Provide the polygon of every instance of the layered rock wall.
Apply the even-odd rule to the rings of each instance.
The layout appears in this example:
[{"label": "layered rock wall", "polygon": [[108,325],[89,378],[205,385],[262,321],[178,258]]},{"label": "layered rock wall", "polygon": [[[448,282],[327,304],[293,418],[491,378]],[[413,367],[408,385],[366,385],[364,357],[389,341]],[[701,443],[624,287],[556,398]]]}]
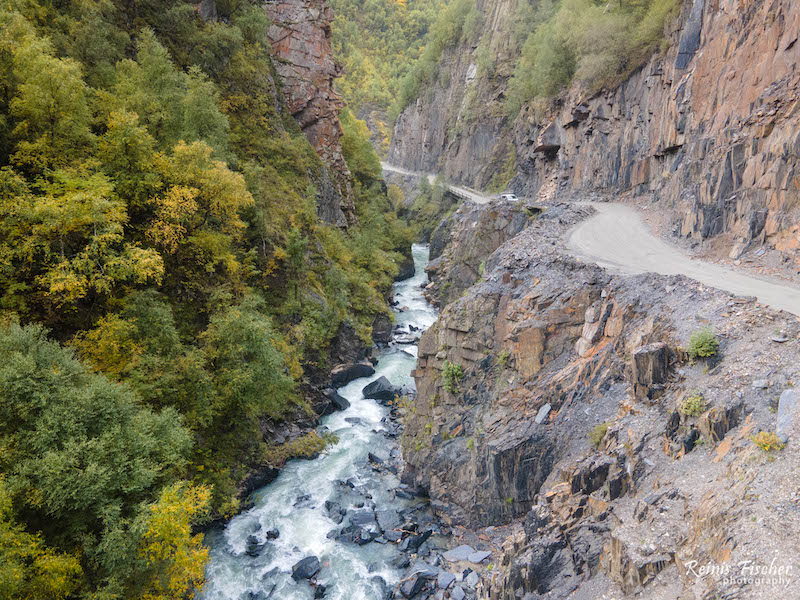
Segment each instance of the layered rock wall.
[{"label": "layered rock wall", "polygon": [[[728,235],[731,254],[739,255],[751,240],[768,241],[780,250],[792,251],[800,246],[800,227],[797,222],[800,199],[800,174],[797,163],[800,152],[800,4],[792,0],[686,0],[681,16],[668,33],[671,49],[653,59],[617,88],[588,98],[575,89],[544,117],[528,108],[512,123],[505,122],[492,99],[502,99],[511,69],[504,65],[503,43],[508,44],[513,14],[502,0],[478,3],[492,28],[484,35],[499,41],[498,72],[483,82],[467,83],[474,64],[474,49],[470,44],[444,53],[440,68],[449,74],[424,92],[398,119],[393,138],[391,162],[410,168],[441,171],[454,180],[479,187],[487,183],[505,155],[506,137],[512,134],[518,174],[509,187],[518,194],[547,199],[601,192],[612,197],[626,192],[649,195],[664,210],[672,211],[676,234],[700,239],[722,234]],[[477,85],[482,101],[477,117],[465,128],[452,127],[465,113],[469,87]]]},{"label": "layered rock wall", "polygon": [[[481,188],[487,185],[510,148],[510,135],[502,135],[505,118],[502,105],[503,83],[513,71],[512,61],[517,52],[509,36],[517,0],[477,0],[476,5],[482,21],[476,28],[483,33],[476,39],[463,40],[457,47],[445,49],[439,61],[436,81],[425,83],[419,98],[405,109],[396,120],[389,153],[389,162],[413,171],[441,173],[450,181]],[[496,71],[485,73],[478,69],[477,51],[479,44],[484,44],[495,59]]]},{"label": "layered rock wall", "polygon": [[334,90],[334,80],[341,72],[331,53],[331,34],[332,10],[324,0],[278,0],[265,2],[266,10],[272,21],[268,33],[276,58],[276,68],[281,80],[289,111],[297,121],[308,139],[331,171],[332,181],[321,181],[323,188],[331,186],[336,193],[332,194],[323,189],[319,198],[320,215],[324,220],[344,226],[355,223],[352,189],[352,178],[342,153],[341,141],[342,131],[338,115],[345,104]]}]

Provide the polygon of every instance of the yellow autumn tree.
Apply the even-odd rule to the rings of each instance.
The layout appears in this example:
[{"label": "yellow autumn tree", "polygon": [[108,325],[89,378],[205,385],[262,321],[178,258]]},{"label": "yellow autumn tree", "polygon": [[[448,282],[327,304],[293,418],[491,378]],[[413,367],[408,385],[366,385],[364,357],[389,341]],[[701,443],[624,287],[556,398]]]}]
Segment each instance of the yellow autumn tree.
[{"label": "yellow autumn tree", "polygon": [[211,496],[211,488],[179,482],[164,489],[158,500],[149,507],[145,519],[147,524],[140,547],[139,556],[144,563],[147,576],[136,598],[140,600],[169,600],[177,598],[192,598],[203,586],[205,565],[208,558],[208,548],[203,546],[203,534],[192,535],[192,524],[206,516]]},{"label": "yellow autumn tree", "polygon": [[125,240],[124,232],[127,216],[125,205],[113,194],[113,187],[106,176],[81,170],[60,170],[53,173],[50,180],[40,184],[41,193],[35,193],[10,170],[6,169],[0,176],[0,252],[7,268],[0,272],[0,284],[6,275],[10,283],[6,293],[19,295],[17,302],[5,297],[7,304],[18,306],[35,299],[52,308],[73,303],[89,294],[106,295],[122,282],[138,284],[159,282],[163,273],[163,262],[156,250],[143,248]]},{"label": "yellow autumn tree", "polygon": [[154,215],[146,232],[146,237],[155,244],[170,261],[170,268],[173,278],[167,285],[193,289],[200,293],[204,285],[211,286],[216,273],[225,273],[231,282],[239,282],[242,269],[237,254],[236,246],[246,225],[242,218],[242,211],[254,204],[243,175],[229,169],[225,163],[214,159],[212,148],[203,142],[184,143],[180,141],[169,154],[159,154],[156,158],[156,169],[164,184],[164,192],[151,199],[151,208]]}]

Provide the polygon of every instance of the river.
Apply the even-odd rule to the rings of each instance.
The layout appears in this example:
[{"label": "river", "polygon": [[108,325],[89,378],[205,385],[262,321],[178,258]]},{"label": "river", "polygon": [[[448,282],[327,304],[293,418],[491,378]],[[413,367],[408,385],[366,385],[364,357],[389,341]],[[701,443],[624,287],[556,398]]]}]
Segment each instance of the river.
[{"label": "river", "polygon": [[[323,418],[322,425],[338,436],[339,441],[315,460],[296,460],[288,463],[275,481],[253,494],[254,507],[235,517],[224,527],[209,532],[205,538],[210,550],[206,585],[201,597],[205,600],[304,600],[322,596],[327,600],[379,600],[399,581],[402,571],[391,564],[399,553],[397,545],[380,540],[363,545],[339,542],[327,536],[330,531],[341,527],[330,518],[324,502],[333,499],[351,512],[359,508],[373,509],[385,515],[403,515],[422,507],[418,499],[397,497],[396,490],[402,486],[397,476],[386,469],[374,470],[367,458],[369,451],[385,460],[399,457],[399,438],[387,436],[389,410],[375,401],[363,398],[362,387],[384,375],[396,386],[414,386],[411,372],[416,366],[416,346],[395,345],[379,351],[375,375],[351,382],[337,391],[352,404],[348,409]],[[436,320],[435,309],[422,297],[421,286],[426,280],[427,246],[416,245],[412,248],[417,275],[394,285],[395,299],[405,310],[395,314],[397,324],[409,332],[409,324],[424,330]],[[305,580],[296,583],[291,576],[292,566],[309,555],[320,558],[321,569],[315,579],[319,585],[316,589]],[[280,532],[277,539],[267,540],[267,533],[273,530]],[[257,540],[259,548],[255,552],[251,545]],[[247,554],[249,535],[251,547]]]}]

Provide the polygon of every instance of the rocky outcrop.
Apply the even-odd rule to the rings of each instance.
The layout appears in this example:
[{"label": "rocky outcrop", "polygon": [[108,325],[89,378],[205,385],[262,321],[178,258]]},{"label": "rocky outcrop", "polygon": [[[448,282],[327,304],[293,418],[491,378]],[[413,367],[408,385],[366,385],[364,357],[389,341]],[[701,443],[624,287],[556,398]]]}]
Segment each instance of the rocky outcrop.
[{"label": "rocky outcrop", "polygon": [[[498,64],[494,75],[468,79],[475,51],[473,42],[445,52],[439,69],[446,73],[397,119],[390,158],[394,164],[428,170],[439,169],[452,179],[476,187],[484,186],[506,152],[510,135],[513,141],[518,173],[509,186],[517,195],[547,200],[599,193],[645,195],[670,214],[675,234],[698,240],[721,235],[734,259],[753,241],[765,242],[800,262],[800,228],[797,224],[800,181],[796,158],[800,155],[800,54],[800,4],[791,0],[758,0],[754,2],[685,0],[681,16],[668,33],[671,49],[655,57],[620,86],[587,98],[577,89],[560,99],[556,108],[542,114],[541,108],[524,110],[513,124],[506,124],[492,103],[504,95],[510,70],[519,56],[504,50],[510,42],[513,14],[505,0],[477,2],[487,24],[481,44],[491,44]],[[479,102],[465,125],[467,105],[476,94]]]},{"label": "rocky outcrop", "polygon": [[479,205],[467,202],[462,204],[457,211],[442,221],[431,235],[431,260],[426,268],[430,281],[425,291],[426,298],[435,306],[444,306],[459,296],[483,275],[487,258],[500,246],[523,230],[540,211],[517,203],[495,200],[486,205]]},{"label": "rocky outcrop", "polygon": [[[449,181],[483,189],[490,183],[509,153],[511,137],[504,132],[505,118],[502,104],[504,83],[513,71],[513,61],[519,53],[510,36],[517,0],[476,0],[476,8],[483,18],[478,33],[484,32],[479,40],[472,38],[455,47],[445,49],[438,62],[436,81],[426,82],[419,98],[405,109],[396,120],[389,152],[389,163],[414,171],[441,173]],[[479,71],[477,53],[481,43],[495,59],[496,66],[491,75]]]},{"label": "rocky outcrop", "polygon": [[[792,557],[793,533],[779,534],[781,519],[745,491],[753,485],[789,504],[797,489],[782,482],[797,453],[778,455],[774,469],[770,459],[758,459],[752,437],[757,430],[774,431],[777,393],[751,385],[754,377],[777,369],[783,387],[799,375],[800,349],[776,341],[800,335],[796,320],[683,278],[648,275],[617,278],[568,256],[561,245],[564,234],[593,209],[556,204],[544,210],[530,227],[503,244],[486,259],[484,277],[443,309],[438,322],[422,336],[415,378],[418,390],[405,415],[403,450],[407,463],[404,481],[425,489],[436,512],[446,524],[467,526],[489,536],[503,535],[503,554],[478,597],[507,600],[525,597],[565,598],[592,580],[582,597],[724,597],[733,589],[721,579],[688,577],[686,565],[765,560],[772,536],[781,537],[779,557]],[[695,330],[710,326],[723,341],[724,358],[708,365],[688,363],[681,349]],[[682,410],[682,398],[702,394],[701,414]],[[482,217],[491,222],[491,206],[483,206]],[[740,598],[759,597],[735,587]],[[771,526],[749,518],[753,510]]]},{"label": "rocky outcrop", "polygon": [[352,191],[352,178],[342,153],[341,142],[342,133],[339,114],[344,104],[334,89],[334,80],[341,72],[331,53],[331,23],[334,15],[325,0],[270,0],[264,3],[272,22],[268,34],[276,58],[276,69],[282,81],[288,109],[331,172],[332,178],[323,177],[320,182],[321,188],[318,199],[320,217],[329,222],[344,226],[355,223],[355,210]]}]

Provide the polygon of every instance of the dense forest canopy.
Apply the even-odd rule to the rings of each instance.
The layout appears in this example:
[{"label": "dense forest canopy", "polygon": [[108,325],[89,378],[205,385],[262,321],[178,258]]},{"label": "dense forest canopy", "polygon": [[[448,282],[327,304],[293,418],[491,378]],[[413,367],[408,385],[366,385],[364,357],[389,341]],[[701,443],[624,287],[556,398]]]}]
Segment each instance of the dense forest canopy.
[{"label": "dense forest canopy", "polygon": [[217,2],[218,20],[204,23],[192,2],[85,0],[74,2],[11,0],[0,11],[0,450],[0,596],[4,598],[181,598],[202,582],[206,552],[194,528],[205,519],[232,514],[238,507],[239,484],[251,468],[319,450],[326,443],[312,433],[284,448],[265,444],[261,428],[264,421],[302,418],[312,411],[302,392],[309,379],[328,368],[328,347],[345,321],[367,344],[375,315],[388,314],[386,296],[412,235],[392,211],[380,181],[380,166],[362,123],[346,113],[343,118],[345,156],[352,172],[359,225],[343,231],[317,219],[316,185],[325,167],[283,106],[266,36],[269,21],[259,2]]}]

